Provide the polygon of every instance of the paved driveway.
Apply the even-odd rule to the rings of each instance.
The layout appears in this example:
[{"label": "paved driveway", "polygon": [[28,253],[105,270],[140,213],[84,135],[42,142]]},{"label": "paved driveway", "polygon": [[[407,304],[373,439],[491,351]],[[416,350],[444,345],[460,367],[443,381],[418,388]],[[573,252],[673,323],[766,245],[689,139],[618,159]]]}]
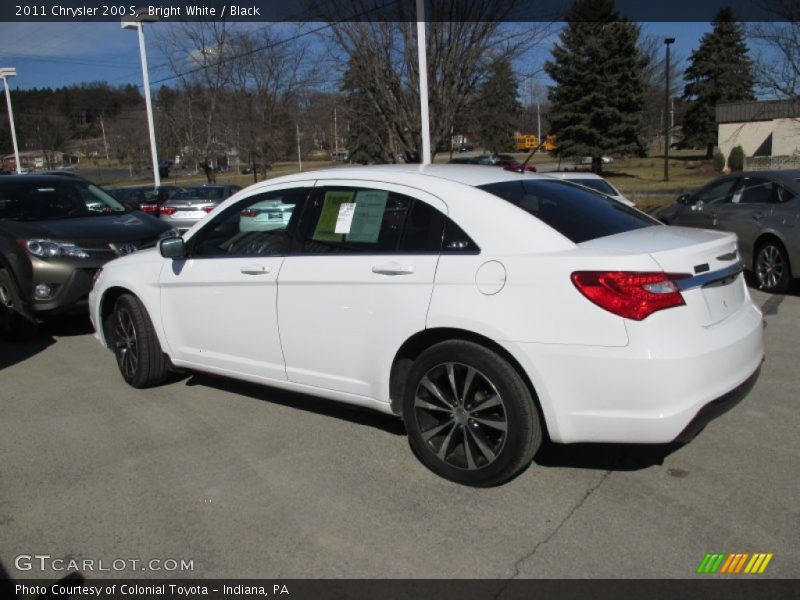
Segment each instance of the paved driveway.
[{"label": "paved driveway", "polygon": [[[706,552],[771,552],[775,555],[763,577],[800,577],[800,373],[797,348],[800,337],[800,297],[753,294],[765,308],[767,357],[760,379],[750,396],[685,446],[586,445],[543,448],[530,468],[511,483],[495,489],[467,489],[438,478],[423,468],[411,454],[400,421],[316,399],[205,376],[191,376],[157,389],[137,391],[123,384],[110,353],[99,347],[84,320],[60,324],[36,341],[17,346],[0,343],[0,534],[0,562],[13,577],[58,577],[51,559],[102,561],[112,571],[82,570],[86,576],[281,577],[489,577],[691,577]],[[142,570],[141,561],[192,560],[193,571]],[[28,569],[20,555],[50,555]]]}]

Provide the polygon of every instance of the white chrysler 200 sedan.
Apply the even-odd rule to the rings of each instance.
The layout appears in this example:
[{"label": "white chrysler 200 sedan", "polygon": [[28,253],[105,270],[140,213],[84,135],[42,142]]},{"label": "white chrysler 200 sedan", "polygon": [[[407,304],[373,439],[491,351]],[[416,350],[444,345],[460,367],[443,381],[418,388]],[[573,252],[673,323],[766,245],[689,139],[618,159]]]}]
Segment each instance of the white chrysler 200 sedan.
[{"label": "white chrysler 200 sedan", "polygon": [[734,234],[665,226],[643,213],[583,187],[546,177],[477,166],[402,165],[349,168],[301,173],[258,183],[232,196],[181,238],[164,239],[157,248],[113,260],[98,274],[90,300],[91,317],[100,341],[114,352],[123,378],[135,388],[158,385],[172,368],[196,370],[311,394],[402,416],[415,454],[433,472],[464,485],[489,486],[506,481],[529,465],[544,435],[559,443],[586,442],[659,443],[688,440],[710,420],[740,399],[755,382],[763,356],[762,315],[747,293]]}]

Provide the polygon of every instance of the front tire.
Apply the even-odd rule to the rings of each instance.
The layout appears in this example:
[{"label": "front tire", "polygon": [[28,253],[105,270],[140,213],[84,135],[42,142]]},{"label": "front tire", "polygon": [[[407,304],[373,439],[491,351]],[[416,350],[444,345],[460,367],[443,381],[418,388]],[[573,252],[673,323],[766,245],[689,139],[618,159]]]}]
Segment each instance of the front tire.
[{"label": "front tire", "polygon": [[134,388],[144,388],[159,385],[166,379],[169,363],[163,353],[154,329],[145,308],[139,299],[130,294],[124,294],[117,299],[112,312],[105,325],[105,329],[122,375],[126,382]]},{"label": "front tire", "polygon": [[0,337],[9,341],[22,341],[32,336],[36,328],[35,324],[23,314],[21,297],[15,282],[5,269],[0,269]]},{"label": "front tire", "polygon": [[754,266],[754,273],[760,289],[771,293],[785,293],[789,288],[791,281],[788,255],[780,242],[769,240],[759,245],[755,255]]},{"label": "front tire", "polygon": [[403,405],[403,413],[411,447],[422,463],[433,472],[449,480],[465,485],[484,487],[500,484],[515,476],[530,463],[542,440],[542,429],[531,393],[517,371],[498,354],[476,343],[453,340],[434,345],[419,356],[410,370]]}]

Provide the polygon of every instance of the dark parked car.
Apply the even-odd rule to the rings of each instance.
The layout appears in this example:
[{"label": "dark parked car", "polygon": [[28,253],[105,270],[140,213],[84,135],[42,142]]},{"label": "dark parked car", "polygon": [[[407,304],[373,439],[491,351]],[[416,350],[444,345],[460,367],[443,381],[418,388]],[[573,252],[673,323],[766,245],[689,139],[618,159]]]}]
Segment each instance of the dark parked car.
[{"label": "dark parked car", "polygon": [[178,186],[164,185],[157,187],[150,185],[137,186],[110,188],[105,189],[108,193],[130,210],[138,210],[158,216],[160,207],[165,201],[184,189]]},{"label": "dark parked car", "polygon": [[192,186],[178,192],[161,206],[160,215],[161,220],[182,233],[186,231],[209,213],[219,204],[233,194],[242,189],[239,185],[218,185],[210,184],[199,186]]},{"label": "dark parked car", "polygon": [[793,278],[800,278],[800,170],[748,172],[733,174],[716,179],[694,194],[685,194],[678,198],[678,202],[659,211],[656,216],[666,224],[730,231],[737,234],[742,261],[754,274],[759,287],[766,291],[779,293],[787,290]]},{"label": "dark parked car", "polygon": [[108,260],[155,244],[159,238],[174,234],[167,225],[148,215],[128,212],[123,206],[100,188],[85,180],[57,175],[15,175],[0,177],[0,335],[10,338],[22,336],[37,320],[85,305],[95,272]]}]

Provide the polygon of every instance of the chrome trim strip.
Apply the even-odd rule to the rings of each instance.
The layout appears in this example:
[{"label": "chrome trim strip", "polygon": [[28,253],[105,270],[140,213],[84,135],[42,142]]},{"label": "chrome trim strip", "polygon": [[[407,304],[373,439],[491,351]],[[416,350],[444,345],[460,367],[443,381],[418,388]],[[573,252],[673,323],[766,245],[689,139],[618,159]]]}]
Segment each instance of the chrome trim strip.
[{"label": "chrome trim strip", "polygon": [[744,271],[744,265],[741,261],[737,261],[737,263],[719,270],[684,279],[677,279],[673,281],[680,291],[691,289],[698,287],[702,287],[709,284],[734,277]]}]

